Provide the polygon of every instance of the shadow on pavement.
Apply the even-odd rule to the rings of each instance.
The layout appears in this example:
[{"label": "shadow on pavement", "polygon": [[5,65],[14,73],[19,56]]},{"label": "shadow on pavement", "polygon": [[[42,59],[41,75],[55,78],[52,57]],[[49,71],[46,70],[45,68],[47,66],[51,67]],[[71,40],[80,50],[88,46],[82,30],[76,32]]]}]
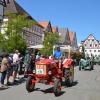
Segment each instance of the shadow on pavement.
[{"label": "shadow on pavement", "polygon": [[[50,93],[55,93],[53,91],[53,87],[43,90],[39,90],[41,91],[45,94]],[[61,92],[57,97],[62,95],[66,92],[65,91],[61,91]]]},{"label": "shadow on pavement", "polygon": [[[71,86],[67,86],[69,87],[72,87],[77,85],[79,82],[77,80],[73,82]],[[66,82],[62,82],[62,86],[67,87],[65,83]]]},{"label": "shadow on pavement", "polygon": [[19,85],[25,82],[27,80],[23,77],[19,79],[14,81],[15,82],[11,85]]},{"label": "shadow on pavement", "polygon": [[5,86],[1,87],[0,86],[0,91],[5,90],[11,87]]},{"label": "shadow on pavement", "polygon": [[77,85],[79,82],[78,81],[74,81],[72,84],[72,87]]}]

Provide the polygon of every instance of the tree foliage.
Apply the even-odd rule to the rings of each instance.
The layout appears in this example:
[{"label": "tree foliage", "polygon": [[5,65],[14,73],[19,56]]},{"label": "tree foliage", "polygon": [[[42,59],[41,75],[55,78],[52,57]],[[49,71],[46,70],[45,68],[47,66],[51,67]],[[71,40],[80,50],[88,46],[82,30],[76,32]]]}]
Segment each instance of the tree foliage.
[{"label": "tree foliage", "polygon": [[[6,29],[4,36],[3,34],[2,42],[0,42],[0,45],[2,45],[1,48],[5,51],[9,52],[13,52],[14,48],[15,49],[21,50],[19,51],[22,52],[26,49],[27,45],[27,44],[24,38],[23,37],[24,28],[27,28],[25,27],[30,28],[32,25],[33,24],[37,23],[33,21],[29,19],[28,19],[26,15],[22,15],[12,14],[7,14],[6,17],[7,15],[9,19],[7,23],[6,22],[7,31]],[[1,40],[1,36],[0,38]]]},{"label": "tree foliage", "polygon": [[4,35],[0,33],[0,53],[4,47],[4,42],[5,44],[4,40],[5,41]]},{"label": "tree foliage", "polygon": [[82,46],[82,53],[84,59],[85,57],[85,49],[83,45]]},{"label": "tree foliage", "polygon": [[59,39],[59,34],[57,33],[52,33],[46,32],[45,34],[44,43],[44,47],[41,51],[42,53],[48,55],[53,53],[53,46],[58,43]]}]

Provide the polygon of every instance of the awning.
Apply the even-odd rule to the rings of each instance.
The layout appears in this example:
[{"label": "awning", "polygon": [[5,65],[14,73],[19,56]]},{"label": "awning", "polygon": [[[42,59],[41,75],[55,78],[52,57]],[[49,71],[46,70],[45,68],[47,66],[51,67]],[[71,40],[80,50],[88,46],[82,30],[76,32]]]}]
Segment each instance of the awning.
[{"label": "awning", "polygon": [[29,46],[28,48],[40,49],[43,48],[43,45],[37,45],[33,46]]}]

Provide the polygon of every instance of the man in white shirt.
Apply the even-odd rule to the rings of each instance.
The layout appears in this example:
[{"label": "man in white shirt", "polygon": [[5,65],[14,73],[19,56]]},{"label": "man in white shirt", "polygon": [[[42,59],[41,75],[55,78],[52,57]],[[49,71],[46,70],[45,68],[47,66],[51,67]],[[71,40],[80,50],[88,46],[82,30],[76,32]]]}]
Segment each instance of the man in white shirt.
[{"label": "man in white shirt", "polygon": [[19,56],[18,54],[19,52],[17,49],[13,55],[13,81],[14,83],[18,70],[18,68]]}]

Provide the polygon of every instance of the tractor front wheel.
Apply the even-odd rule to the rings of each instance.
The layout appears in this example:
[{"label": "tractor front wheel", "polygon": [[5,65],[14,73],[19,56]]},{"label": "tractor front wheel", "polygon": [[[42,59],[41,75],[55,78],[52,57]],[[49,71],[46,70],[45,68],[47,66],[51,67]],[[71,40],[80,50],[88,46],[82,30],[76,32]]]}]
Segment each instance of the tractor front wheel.
[{"label": "tractor front wheel", "polygon": [[81,71],[81,66],[79,66],[79,71]]},{"label": "tractor front wheel", "polygon": [[55,96],[59,96],[61,92],[61,83],[60,79],[57,79],[57,77],[54,81],[54,86],[53,91],[54,89],[54,94]]},{"label": "tractor front wheel", "polygon": [[27,79],[26,84],[26,89],[29,93],[30,92],[34,91],[35,85],[35,83],[32,83],[32,80],[35,80],[35,78],[31,76],[30,75]]}]

